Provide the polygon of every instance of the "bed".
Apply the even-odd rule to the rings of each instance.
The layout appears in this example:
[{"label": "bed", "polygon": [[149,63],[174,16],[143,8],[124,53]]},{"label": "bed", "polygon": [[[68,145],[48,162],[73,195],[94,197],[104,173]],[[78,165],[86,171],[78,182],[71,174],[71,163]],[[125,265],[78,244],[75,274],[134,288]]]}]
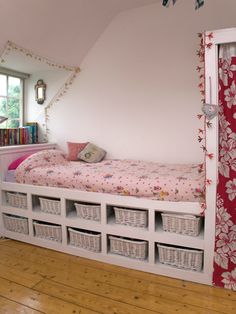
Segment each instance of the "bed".
[{"label": "bed", "polygon": [[[206,210],[203,218],[203,208],[205,204],[205,175],[202,164],[164,164],[134,160],[104,160],[98,163],[90,163],[76,161],[72,162],[68,161],[63,153],[57,149],[55,144],[46,144],[30,145],[14,147],[5,147],[0,149],[1,176],[1,206],[0,229],[1,235],[10,238],[66,253],[139,270],[202,283],[211,284],[212,266],[209,250],[210,244],[208,240],[212,235],[211,223],[214,213]],[[169,232],[164,232],[162,218],[167,217],[183,216],[185,221],[202,221],[199,231],[193,236]],[[78,206],[82,211],[84,207],[99,211],[99,219],[81,218],[76,211]],[[31,155],[20,164],[17,169],[8,171],[9,164],[18,158],[24,157],[27,153]],[[178,266],[165,265],[166,251],[168,256],[178,256]],[[57,210],[49,208],[44,209],[40,206],[42,200],[57,206]],[[22,201],[20,206],[7,202],[10,196]],[[193,259],[197,262],[193,269],[186,269],[181,266],[187,262],[192,267]],[[21,227],[20,231],[11,229],[12,223],[8,220]],[[115,212],[122,213],[122,217],[117,220]],[[139,216],[145,217],[140,224]],[[182,221],[179,230],[183,231]]]},{"label": "bed", "polygon": [[202,165],[194,164],[167,164],[134,160],[120,160],[116,159],[110,160],[106,160],[96,163],[88,163],[81,161],[67,161],[64,152],[57,150],[46,150],[30,156],[23,162],[19,166],[16,170],[15,175],[17,183],[31,184],[41,186],[47,186],[74,189],[85,191],[124,195],[146,198],[155,200],[176,201],[196,201],[203,202],[204,198],[204,173],[200,170]]}]

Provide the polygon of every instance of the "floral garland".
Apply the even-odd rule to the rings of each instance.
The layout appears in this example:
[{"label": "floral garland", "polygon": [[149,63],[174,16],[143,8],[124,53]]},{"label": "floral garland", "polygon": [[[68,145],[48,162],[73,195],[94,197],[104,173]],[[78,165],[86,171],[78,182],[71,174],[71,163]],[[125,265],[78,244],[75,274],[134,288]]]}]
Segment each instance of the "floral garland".
[{"label": "floral garland", "polygon": [[74,71],[74,67],[66,66],[52,61],[47,58],[40,56],[27,49],[24,48],[10,41],[7,41],[6,45],[0,58],[0,62],[3,63],[5,63],[5,57],[9,55],[11,51],[16,51],[36,61],[38,61],[46,63],[48,66],[69,71]]},{"label": "floral garland", "polygon": [[48,105],[44,108],[45,112],[45,121],[46,135],[46,140],[49,133],[49,129],[47,125],[49,121],[50,117],[50,116],[48,112],[52,107],[55,103],[59,101],[61,97],[65,95],[74,81],[80,71],[80,68],[75,68],[75,69],[71,74],[66,81],[61,87],[54,97],[52,99]]},{"label": "floral garland", "polygon": [[[197,55],[199,59],[199,64],[196,69],[198,73],[199,78],[199,82],[198,87],[200,92],[202,105],[203,104],[205,103],[205,48],[210,49],[211,49],[212,45],[213,33],[211,32],[207,34],[203,33],[199,33],[198,36],[200,40],[200,45],[198,50],[197,51]],[[204,115],[204,114],[201,113],[196,116],[199,120],[203,118],[204,118],[203,123],[203,128],[199,128],[198,131],[198,141],[201,145],[201,149],[203,150],[204,156],[204,164],[200,166],[199,171],[200,172],[202,172],[204,166],[206,169],[206,160],[208,157],[211,161],[214,157],[213,153],[211,153],[207,151],[206,135],[206,128],[212,128],[212,124],[209,119],[208,121]],[[205,191],[207,186],[209,186],[212,182],[212,180],[206,177],[205,178]],[[202,215],[203,215],[206,208],[206,203],[202,203],[201,206],[202,210]]]},{"label": "floral garland", "polygon": [[0,57],[0,63],[6,63],[5,58],[9,55],[11,51],[15,51],[20,53],[33,60],[45,63],[46,64],[51,67],[71,72],[71,74],[66,81],[61,87],[59,90],[49,103],[49,104],[45,106],[44,110],[45,114],[45,124],[42,125],[45,129],[44,141],[46,142],[48,139],[49,129],[47,125],[50,117],[49,114],[49,109],[51,109],[54,104],[59,101],[61,97],[65,95],[65,94],[69,89],[75,79],[77,75],[80,71],[80,67],[76,67],[66,66],[52,61],[47,58],[38,55],[29,50],[22,47],[8,40],[3,51],[2,55]]}]

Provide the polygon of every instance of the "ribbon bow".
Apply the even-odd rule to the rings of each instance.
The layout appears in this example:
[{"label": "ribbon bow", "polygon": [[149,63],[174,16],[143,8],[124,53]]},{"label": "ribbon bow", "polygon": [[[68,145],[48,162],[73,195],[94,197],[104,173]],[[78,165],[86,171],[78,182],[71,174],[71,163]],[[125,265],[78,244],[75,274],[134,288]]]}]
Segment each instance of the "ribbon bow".
[{"label": "ribbon bow", "polygon": [[[196,10],[203,6],[204,5],[204,1],[206,0],[195,0],[195,8]],[[171,1],[171,0],[163,0],[162,5],[167,7]],[[173,4],[173,5],[175,4],[177,0],[172,0]]]}]

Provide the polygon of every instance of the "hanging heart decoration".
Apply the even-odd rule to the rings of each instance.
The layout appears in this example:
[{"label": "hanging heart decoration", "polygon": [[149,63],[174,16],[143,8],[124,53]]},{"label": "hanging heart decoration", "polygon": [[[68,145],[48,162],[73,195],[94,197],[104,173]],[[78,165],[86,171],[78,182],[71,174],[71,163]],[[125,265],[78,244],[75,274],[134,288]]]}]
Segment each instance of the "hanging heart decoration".
[{"label": "hanging heart decoration", "polygon": [[219,109],[220,108],[216,105],[210,104],[204,104],[202,107],[202,111],[207,119],[210,120],[211,120],[217,116]]}]

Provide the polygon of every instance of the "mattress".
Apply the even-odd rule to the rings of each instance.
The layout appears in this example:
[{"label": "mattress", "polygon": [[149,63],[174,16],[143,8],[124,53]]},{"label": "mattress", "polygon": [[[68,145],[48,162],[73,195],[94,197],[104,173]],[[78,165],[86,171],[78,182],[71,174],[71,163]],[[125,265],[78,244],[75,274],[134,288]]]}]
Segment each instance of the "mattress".
[{"label": "mattress", "polygon": [[157,200],[174,201],[203,201],[204,193],[204,173],[199,170],[201,165],[195,164],[168,164],[131,160],[104,160],[98,163],[87,163],[79,161],[73,162],[67,161],[63,155],[57,155],[53,150],[54,156],[46,155],[46,151],[34,154],[24,161],[15,171],[16,182],[20,183],[63,188],[76,189],[84,191],[126,195]]},{"label": "mattress", "polygon": [[16,182],[15,175],[15,170],[8,170],[5,175],[5,181],[8,182],[12,182],[12,183]]}]

